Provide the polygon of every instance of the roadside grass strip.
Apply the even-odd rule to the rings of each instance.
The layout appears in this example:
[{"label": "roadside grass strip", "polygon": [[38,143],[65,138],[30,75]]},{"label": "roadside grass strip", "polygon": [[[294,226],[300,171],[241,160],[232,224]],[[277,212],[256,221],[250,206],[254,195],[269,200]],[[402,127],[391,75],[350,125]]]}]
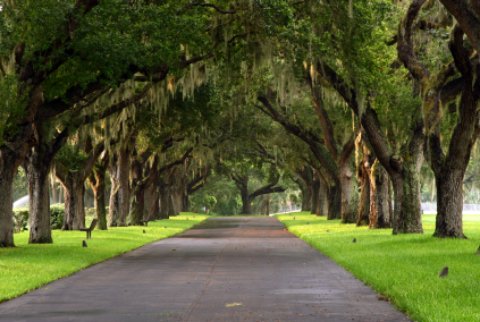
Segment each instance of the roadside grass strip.
[{"label": "roadside grass strip", "polygon": [[113,227],[105,231],[97,230],[92,231],[92,239],[87,240],[87,248],[82,247],[82,242],[85,238],[85,232],[77,231],[69,231],[53,230],[53,244],[42,244],[32,245],[28,244],[28,232],[15,234],[16,248],[0,248],[0,302],[16,297],[50,282],[69,275],[97,263],[127,252],[149,243],[176,235],[204,221],[208,216],[191,213],[182,213],[181,215],[173,217],[167,220],[160,220],[151,222],[146,226]]},{"label": "roadside grass strip", "polygon": [[[329,220],[306,213],[296,213],[276,217],[293,233],[352,273],[358,278],[382,295],[379,299],[387,299],[402,311],[407,313],[414,321],[480,321],[480,255],[476,253],[480,243],[480,234],[479,215],[469,215],[464,217],[464,231],[468,239],[439,239],[433,237],[435,215],[426,215],[423,219],[425,234],[392,235],[391,229],[381,229],[373,230],[366,227],[358,227],[354,224],[341,224],[339,220]],[[449,269],[449,274],[442,278],[438,274],[446,265]]]}]

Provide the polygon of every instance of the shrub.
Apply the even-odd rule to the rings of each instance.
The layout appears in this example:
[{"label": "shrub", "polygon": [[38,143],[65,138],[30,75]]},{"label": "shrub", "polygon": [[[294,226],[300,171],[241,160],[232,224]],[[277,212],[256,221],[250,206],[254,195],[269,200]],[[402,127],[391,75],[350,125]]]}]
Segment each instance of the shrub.
[{"label": "shrub", "polygon": [[61,229],[62,227],[65,213],[65,209],[64,204],[54,204],[50,206],[51,224],[51,228],[54,229]]},{"label": "shrub", "polygon": [[28,221],[29,215],[29,209],[27,208],[18,208],[13,210],[13,217],[14,221],[15,229],[16,232],[20,232],[26,230],[27,230]]},{"label": "shrub", "polygon": [[[64,204],[54,204],[50,206],[50,220],[52,229],[61,229],[63,224],[65,210],[64,208]],[[18,208],[13,210],[14,217],[15,231],[19,232],[27,230],[29,215],[29,208]]]}]

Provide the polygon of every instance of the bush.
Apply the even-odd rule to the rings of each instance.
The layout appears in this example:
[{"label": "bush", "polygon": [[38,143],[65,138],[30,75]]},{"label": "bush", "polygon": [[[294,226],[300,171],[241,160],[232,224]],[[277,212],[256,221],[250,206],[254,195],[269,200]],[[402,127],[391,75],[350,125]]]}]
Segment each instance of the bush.
[{"label": "bush", "polygon": [[[29,208],[18,208],[13,210],[14,217],[13,215],[15,230],[16,232],[20,232],[26,230],[28,226],[29,212]],[[61,229],[63,224],[64,216],[64,204],[53,204],[50,208],[50,220],[52,229]]]},{"label": "bush", "polygon": [[60,229],[62,228],[65,212],[65,208],[64,204],[55,204],[51,205],[50,209],[51,221],[50,219],[52,229]]},{"label": "bush", "polygon": [[18,208],[13,210],[13,216],[15,228],[15,232],[20,232],[26,230],[27,230],[28,221],[29,215],[29,209],[27,208]]}]

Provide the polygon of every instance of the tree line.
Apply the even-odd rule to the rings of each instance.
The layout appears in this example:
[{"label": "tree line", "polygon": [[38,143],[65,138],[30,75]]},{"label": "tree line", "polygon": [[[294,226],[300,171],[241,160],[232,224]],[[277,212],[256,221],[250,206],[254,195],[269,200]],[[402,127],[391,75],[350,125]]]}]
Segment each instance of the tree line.
[{"label": "tree line", "polygon": [[[49,178],[54,175],[64,187],[66,212],[63,229],[77,229],[85,227],[84,198],[86,183],[92,188],[100,228],[137,224],[188,209],[189,196],[202,188],[211,174],[229,177],[240,191],[244,213],[251,212],[252,199],[284,190],[287,177],[297,184],[303,195],[303,207],[333,219],[379,227],[392,227],[394,233],[422,233],[420,199],[421,169],[426,163],[434,175],[438,207],[435,236],[464,238],[462,226],[463,181],[478,134],[479,66],[478,56],[480,7],[472,0],[355,1],[225,1],[75,0],[61,2],[50,0],[31,2],[4,0],[0,12],[0,246],[14,246],[12,210],[14,177],[20,166],[27,173],[30,199],[30,243],[52,243],[49,208]],[[262,182],[253,187],[248,182],[252,174]]]}]

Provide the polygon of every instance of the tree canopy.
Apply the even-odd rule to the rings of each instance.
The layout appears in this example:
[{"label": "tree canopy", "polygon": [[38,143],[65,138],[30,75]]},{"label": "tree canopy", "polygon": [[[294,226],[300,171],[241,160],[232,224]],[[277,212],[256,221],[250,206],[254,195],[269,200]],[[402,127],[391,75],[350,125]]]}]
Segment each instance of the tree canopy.
[{"label": "tree canopy", "polygon": [[394,233],[422,233],[422,196],[436,196],[437,212],[435,236],[464,238],[462,226],[463,188],[478,192],[476,140],[478,136],[480,87],[478,51],[480,8],[474,1],[420,0],[297,1],[111,0],[28,1],[2,0],[0,10],[0,246],[14,246],[12,203],[28,182],[30,243],[52,243],[49,206],[56,186],[60,183],[64,192],[65,214],[63,229],[85,228],[84,195],[91,190],[101,230],[110,226],[137,225],[159,218],[167,218],[191,207],[199,211],[226,213],[268,213],[300,205],[304,209],[329,218],[376,228],[392,227]]}]

